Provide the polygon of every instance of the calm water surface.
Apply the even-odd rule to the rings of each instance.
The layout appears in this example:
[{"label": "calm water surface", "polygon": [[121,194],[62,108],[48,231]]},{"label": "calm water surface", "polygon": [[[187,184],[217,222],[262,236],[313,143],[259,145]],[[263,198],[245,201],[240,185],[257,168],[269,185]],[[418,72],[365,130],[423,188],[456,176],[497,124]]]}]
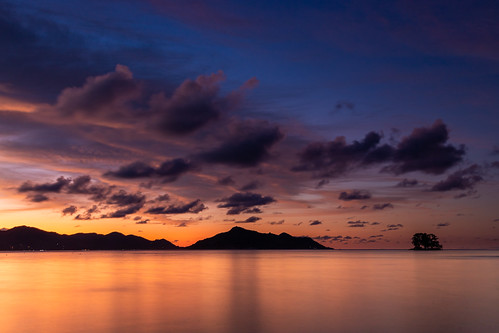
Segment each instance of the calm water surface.
[{"label": "calm water surface", "polygon": [[426,253],[416,253],[409,251],[179,251],[159,252],[143,251],[131,252],[80,252],[0,253],[0,332],[17,332],[91,332],[95,333],[114,332],[263,332],[419,332],[499,332],[499,251],[446,251]]}]

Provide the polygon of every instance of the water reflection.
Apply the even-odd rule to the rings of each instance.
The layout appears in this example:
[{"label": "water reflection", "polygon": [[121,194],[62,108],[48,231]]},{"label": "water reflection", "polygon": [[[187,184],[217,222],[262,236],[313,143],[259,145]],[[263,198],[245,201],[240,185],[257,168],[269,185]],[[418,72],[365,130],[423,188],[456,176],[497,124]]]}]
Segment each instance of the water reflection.
[{"label": "water reflection", "polygon": [[0,326],[2,332],[187,332],[418,332],[496,332],[499,325],[496,310],[499,299],[499,251],[444,251],[436,253],[415,253],[408,251],[189,251],[144,252],[78,252],[0,253]]}]

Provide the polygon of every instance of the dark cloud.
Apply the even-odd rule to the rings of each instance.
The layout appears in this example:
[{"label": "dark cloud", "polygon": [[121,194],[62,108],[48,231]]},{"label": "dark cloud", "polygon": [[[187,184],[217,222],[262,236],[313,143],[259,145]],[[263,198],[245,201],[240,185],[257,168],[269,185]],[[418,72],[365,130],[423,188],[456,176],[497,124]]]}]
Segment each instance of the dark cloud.
[{"label": "dark cloud", "polygon": [[284,224],[285,220],[281,220],[277,221],[272,221],[268,222],[269,224],[274,225],[279,225]]},{"label": "dark cloud", "polygon": [[149,165],[143,162],[138,161],[121,167],[116,171],[109,171],[104,174],[105,176],[109,176],[128,179],[139,178],[149,177],[155,174],[155,169]]},{"label": "dark cloud", "polygon": [[147,210],[146,213],[153,214],[175,214],[194,213],[196,214],[208,208],[198,199],[191,202],[185,204],[153,207]]},{"label": "dark cloud", "polygon": [[59,96],[55,108],[61,116],[69,116],[84,119],[95,117],[102,118],[116,117],[118,115],[123,115],[121,112],[125,103],[138,96],[140,90],[138,83],[134,81],[131,71],[125,66],[121,65],[117,65],[114,72],[109,73],[99,76],[87,78],[85,84],[81,87],[74,87],[64,89]]},{"label": "dark cloud", "polygon": [[150,220],[149,219],[141,220],[140,219],[134,223],[139,224],[148,224]]},{"label": "dark cloud", "polygon": [[384,210],[386,208],[394,208],[393,204],[389,203],[384,203],[382,204],[377,204],[373,205],[373,210]]},{"label": "dark cloud", "polygon": [[364,226],[369,225],[369,222],[365,221],[364,221],[357,220],[357,221],[347,221],[348,227],[366,227]]},{"label": "dark cloud", "polygon": [[299,164],[291,169],[294,171],[312,171],[315,178],[330,178],[337,177],[354,169],[379,164],[388,164],[382,170],[397,174],[401,174],[413,171],[419,171],[431,174],[440,174],[462,161],[465,152],[464,146],[456,147],[447,143],[448,137],[448,130],[446,126],[441,120],[437,120],[430,128],[417,128],[408,136],[404,138],[396,147],[386,144],[380,144],[382,135],[375,132],[368,133],[362,141],[355,141],[351,144],[346,143],[345,137],[337,137],[334,141],[309,143],[299,154]]},{"label": "dark cloud", "polygon": [[353,102],[347,101],[338,101],[334,107],[335,111],[339,111],[344,109],[346,110],[350,110],[350,111],[354,109],[355,105]]},{"label": "dark cloud", "polygon": [[368,191],[364,190],[354,190],[350,193],[346,192],[341,192],[338,198],[340,200],[346,201],[359,200],[363,200],[370,199],[371,195]]},{"label": "dark cloud", "polygon": [[346,143],[345,136],[338,137],[333,141],[325,143],[321,142],[310,143],[299,155],[300,164],[292,168],[293,171],[313,171],[316,177],[325,178],[336,177],[343,174],[353,168],[374,163],[385,161],[392,155],[392,147],[385,145],[378,147],[381,138],[380,134],[373,132],[369,132],[362,141],[355,141],[351,144]]},{"label": "dark cloud", "polygon": [[372,239],[373,238],[381,238],[385,236],[382,234],[378,234],[380,235],[372,235],[368,237]]},{"label": "dark cloud", "polygon": [[388,224],[386,229],[382,230],[383,231],[393,231],[398,230],[404,226],[401,224]]},{"label": "dark cloud", "polygon": [[415,179],[409,179],[405,178],[396,185],[398,187],[413,187],[418,185],[419,183],[419,181]]},{"label": "dark cloud", "polygon": [[34,202],[38,203],[39,202],[47,201],[50,199],[45,194],[41,193],[30,193],[26,198],[31,201]]},{"label": "dark cloud", "polygon": [[221,178],[217,180],[217,184],[225,186],[234,185],[235,185],[235,182],[231,176],[226,176],[228,177]]},{"label": "dark cloud", "polygon": [[187,79],[178,87],[170,98],[165,97],[162,93],[152,96],[150,106],[154,113],[158,115],[158,120],[156,120],[156,125],[163,133],[172,135],[184,135],[190,133],[219,118],[223,110],[226,106],[227,100],[218,96],[220,87],[219,83],[225,79],[224,73],[220,71],[209,76],[202,75],[194,80]]},{"label": "dark cloud", "polygon": [[258,221],[262,219],[260,217],[252,216],[246,219],[247,220],[239,221],[234,222],[236,223],[253,223]]},{"label": "dark cloud", "polygon": [[449,137],[447,126],[441,120],[437,120],[430,128],[420,128],[414,129],[410,136],[404,137],[398,145],[393,158],[395,164],[390,167],[390,171],[400,174],[413,171],[420,171],[430,174],[441,174],[450,168],[461,162],[465,153],[464,146],[456,147],[446,143]]},{"label": "dark cloud", "polygon": [[182,175],[196,168],[193,163],[187,160],[180,158],[169,160],[164,162],[157,167],[153,167],[143,162],[138,161],[121,167],[116,171],[109,171],[104,174],[105,176],[112,177],[129,179],[151,177],[160,177],[165,182],[172,182],[178,179]]},{"label": "dark cloud", "polygon": [[128,215],[133,214],[137,212],[143,207],[143,203],[139,203],[137,204],[133,204],[126,207],[107,214],[101,215],[101,218],[122,218]]},{"label": "dark cloud", "polygon": [[434,185],[430,190],[435,191],[442,192],[454,190],[464,190],[473,189],[475,185],[479,182],[483,180],[482,173],[482,168],[476,164],[475,164],[465,169],[456,171],[443,180]]},{"label": "dark cloud", "polygon": [[167,194],[163,194],[158,196],[154,199],[154,202],[161,202],[168,201],[170,200],[170,196]]},{"label": "dark cloud", "polygon": [[60,176],[55,182],[51,183],[35,184],[30,181],[24,182],[17,190],[22,193],[25,192],[38,192],[45,193],[49,192],[56,193],[60,193],[63,188],[69,184],[70,179]]},{"label": "dark cloud", "polygon": [[318,189],[328,184],[329,182],[329,180],[325,179],[320,180],[317,184],[316,187]]},{"label": "dark cloud", "polygon": [[143,206],[145,202],[146,196],[139,192],[132,194],[130,194],[123,190],[121,190],[117,193],[115,193],[108,198],[106,202],[109,204],[120,206],[138,205],[142,205]]},{"label": "dark cloud", "polygon": [[249,191],[254,190],[262,186],[261,182],[254,180],[242,186],[239,190],[242,191]]},{"label": "dark cloud", "polygon": [[312,221],[308,224],[311,226],[319,225],[323,223],[322,222],[318,220],[313,220],[315,221]]},{"label": "dark cloud", "polygon": [[71,205],[67,207],[62,210],[62,214],[63,216],[68,215],[72,215],[77,212],[77,207],[73,205]]},{"label": "dark cloud", "polygon": [[177,179],[181,175],[185,173],[194,169],[194,165],[190,162],[186,160],[181,158],[175,159],[163,162],[156,170],[156,174],[161,177],[164,177],[164,181],[173,181]]},{"label": "dark cloud", "polygon": [[446,227],[450,225],[450,223],[448,222],[444,222],[446,223],[439,223],[435,226],[437,226],[437,228]]},{"label": "dark cloud", "polygon": [[93,218],[92,214],[95,213],[99,212],[99,209],[97,205],[93,205],[91,208],[87,209],[84,213],[80,214],[77,214],[74,219],[77,220],[89,220],[93,219]]},{"label": "dark cloud", "polygon": [[227,214],[230,215],[252,212],[252,209],[259,208],[254,206],[261,206],[266,205],[272,203],[276,201],[273,197],[269,196],[263,196],[260,194],[249,192],[239,192],[235,193],[229,197],[218,199],[217,202],[222,202],[216,207],[221,208],[229,208]]},{"label": "dark cloud", "polygon": [[62,177],[57,178],[56,182],[50,183],[35,184],[29,181],[23,183],[17,190],[20,192],[57,193],[78,194],[90,195],[90,198],[95,201],[101,201],[105,199],[108,194],[112,191],[113,187],[102,184],[91,184],[91,177],[85,174],[84,176],[80,176],[74,179]]},{"label": "dark cloud", "polygon": [[495,145],[492,150],[491,154],[494,155],[499,155],[499,146]]},{"label": "dark cloud", "polygon": [[244,213],[251,214],[260,214],[264,212],[259,208],[257,207],[253,207],[255,208],[246,209],[244,212]]},{"label": "dark cloud", "polygon": [[317,236],[312,238],[319,241],[320,241],[332,243],[333,242],[338,242],[342,243],[347,242],[353,238],[350,236],[344,236],[340,235],[334,236],[324,235],[322,236]]},{"label": "dark cloud", "polygon": [[372,222],[369,224],[374,225],[378,225],[381,223],[379,222]]},{"label": "dark cloud", "polygon": [[72,180],[67,184],[66,193],[71,194],[83,194],[90,195],[90,198],[95,201],[103,201],[111,192],[114,186],[109,186],[102,184],[92,184],[92,180],[90,176],[84,175],[76,178]]},{"label": "dark cloud", "polygon": [[247,121],[233,125],[232,134],[218,147],[209,151],[199,154],[198,157],[205,162],[209,163],[224,164],[237,167],[252,167],[256,166],[269,157],[269,151],[271,147],[283,138],[283,134],[277,126],[270,126],[267,122],[259,121]]}]

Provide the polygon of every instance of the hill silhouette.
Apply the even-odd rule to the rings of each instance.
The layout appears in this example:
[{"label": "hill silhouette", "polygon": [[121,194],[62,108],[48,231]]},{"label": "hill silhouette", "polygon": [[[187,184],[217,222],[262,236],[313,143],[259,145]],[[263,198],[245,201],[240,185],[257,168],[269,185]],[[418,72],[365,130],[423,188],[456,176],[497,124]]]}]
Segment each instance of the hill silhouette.
[{"label": "hill silhouette", "polygon": [[316,242],[308,237],[294,237],[286,233],[282,233],[278,235],[270,233],[267,234],[245,229],[240,227],[233,227],[230,231],[218,234],[212,237],[197,242],[186,248],[191,249],[330,249]]},{"label": "hill silhouette", "polygon": [[178,247],[165,239],[151,241],[144,238],[132,235],[126,235],[116,232],[104,235],[93,233],[79,233],[71,235],[67,235],[44,231],[36,228],[24,226],[19,226],[8,230],[0,232],[0,250],[4,251],[9,250],[113,250],[158,250],[177,249]]},{"label": "hill silhouette", "polygon": [[200,250],[205,249],[330,249],[307,237],[294,237],[286,233],[277,235],[270,233],[261,233],[239,227],[234,227],[230,231],[218,234],[212,237],[199,241],[192,245],[184,248],[179,247],[164,239],[151,241],[141,237],[132,235],[124,235],[115,231],[105,235],[94,233],[80,233],[68,235],[45,231],[37,228],[25,226],[20,226],[0,232],[0,251],[61,250],[155,250],[188,249]]}]

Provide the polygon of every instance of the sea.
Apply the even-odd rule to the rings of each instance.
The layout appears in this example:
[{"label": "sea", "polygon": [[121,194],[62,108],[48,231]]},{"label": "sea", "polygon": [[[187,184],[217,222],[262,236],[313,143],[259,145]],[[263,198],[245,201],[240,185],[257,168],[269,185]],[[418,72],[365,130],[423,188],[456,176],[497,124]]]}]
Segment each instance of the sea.
[{"label": "sea", "polygon": [[372,250],[296,251],[292,250],[190,251],[171,251],[0,252],[0,332],[5,333],[86,333],[133,332],[288,333],[364,332],[445,333],[472,332],[476,333],[499,332],[499,251],[473,250],[448,250],[429,252],[416,252],[405,250]]}]

